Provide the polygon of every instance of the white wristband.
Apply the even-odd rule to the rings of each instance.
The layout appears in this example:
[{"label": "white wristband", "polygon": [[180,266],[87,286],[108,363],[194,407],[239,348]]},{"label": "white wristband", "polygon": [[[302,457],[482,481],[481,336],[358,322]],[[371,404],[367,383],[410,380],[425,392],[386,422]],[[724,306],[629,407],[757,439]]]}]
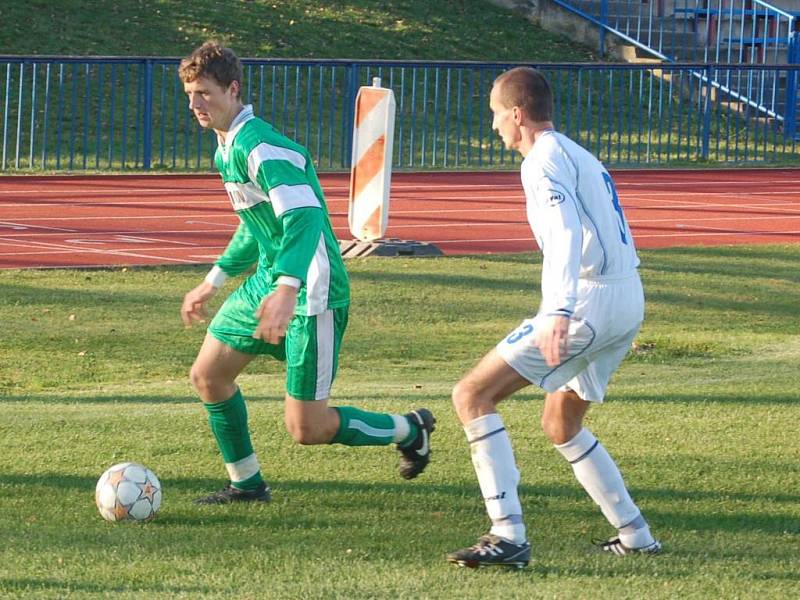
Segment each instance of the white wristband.
[{"label": "white wristband", "polygon": [[211,284],[214,288],[220,288],[224,283],[228,277],[228,276],[218,265],[214,265],[205,278],[204,281]]},{"label": "white wristband", "polygon": [[294,277],[288,276],[279,276],[277,280],[277,285],[286,285],[294,288],[295,289],[299,289],[302,283],[300,279]]}]

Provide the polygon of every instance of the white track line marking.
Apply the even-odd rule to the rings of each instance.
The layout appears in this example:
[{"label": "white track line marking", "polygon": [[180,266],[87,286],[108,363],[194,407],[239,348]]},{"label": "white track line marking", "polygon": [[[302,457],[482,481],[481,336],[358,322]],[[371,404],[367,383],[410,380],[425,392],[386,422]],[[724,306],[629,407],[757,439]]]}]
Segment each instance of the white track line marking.
[{"label": "white track line marking", "polygon": [[792,234],[796,232],[790,231],[779,230],[777,231],[770,231],[744,230],[725,228],[696,225],[686,225],[682,223],[676,223],[676,229],[687,229],[726,233],[731,234],[756,235],[777,235]]},{"label": "white track line marking", "polygon": [[[199,234],[232,233],[237,227],[227,227],[224,229],[192,229],[168,230],[153,232],[161,235],[176,234],[186,234],[186,233]],[[115,235],[133,237],[137,237],[137,234],[146,233],[139,230],[127,231],[116,231],[111,230],[103,232],[80,232],[80,239],[85,239],[94,236],[110,236]],[[30,237],[41,238],[45,238],[48,236],[59,236],[63,233],[9,233],[7,234],[2,234],[4,238],[26,238]],[[170,239],[152,239],[165,243],[171,243],[193,245],[192,243],[175,241]],[[140,236],[140,239],[146,239]]]},{"label": "white track line marking", "polygon": [[[779,215],[757,216],[753,214],[744,219],[740,217],[707,217],[687,218],[681,219],[682,222],[697,222],[710,221],[714,222],[729,221],[739,222],[742,221],[760,221],[800,219],[800,214],[796,215]],[[675,223],[677,219],[628,219],[629,223],[644,227],[652,223]]]},{"label": "white track line marking", "polygon": [[[185,242],[169,239],[145,237],[136,234],[144,233],[139,230],[121,231],[89,232],[81,233],[81,237],[74,240],[63,240],[72,243],[109,243],[109,240],[91,240],[91,236],[118,236],[123,241],[147,240],[168,244],[195,246],[195,243]],[[474,226],[509,227],[529,226],[526,220],[499,222],[476,222],[472,221],[439,223],[391,224],[386,230],[407,229],[432,229],[446,227],[470,227]],[[191,229],[167,230],[156,232],[161,235],[182,234],[186,233],[197,234],[219,234],[230,233],[235,230],[235,226],[221,223],[203,222],[196,222],[208,225],[222,227],[224,229]],[[666,223],[673,224],[677,221],[673,218],[662,219],[628,219],[629,224],[637,229],[643,229],[652,224]],[[721,222],[725,221],[738,222],[744,220],[740,217],[697,217],[680,219],[682,223]],[[768,215],[762,216],[750,215],[747,222],[758,221],[789,220],[800,219],[800,215]],[[4,238],[13,238],[20,239],[33,237],[40,238],[47,236],[56,236],[62,234],[57,232],[49,233],[30,232],[4,234]],[[348,231],[348,227],[344,225],[333,226],[334,231]]]},{"label": "white track line marking", "polygon": [[147,237],[131,235],[124,235],[123,238],[130,240],[141,240],[145,242],[152,243],[175,244],[183,245],[188,246],[197,246],[197,244],[192,242],[184,242],[176,240],[155,238],[156,237]]},{"label": "white track line marking", "polygon": [[[155,260],[169,261],[173,262],[195,264],[191,261],[182,259],[159,256],[153,256],[121,250],[103,250],[92,248],[88,248],[69,246],[47,242],[27,241],[25,245],[31,245],[45,249],[60,250],[75,253],[87,253],[105,255],[122,256]],[[16,242],[14,246],[20,246]]]},{"label": "white track line marking", "polygon": [[[131,201],[103,201],[81,202],[66,201],[55,201],[35,204],[31,208],[50,207],[56,206],[64,208],[93,208],[97,206],[108,207],[127,207],[131,205]],[[184,199],[174,201],[136,201],[136,207],[149,206],[176,205],[187,207],[187,203]],[[211,205],[230,208],[230,202],[226,200],[221,201],[217,200],[199,201],[192,201],[190,208],[199,205]],[[20,203],[12,202],[0,202],[0,208],[10,207],[15,208],[21,208]]]},{"label": "white track line marking", "polygon": [[800,230],[796,231],[780,231],[770,232],[766,231],[762,232],[750,231],[738,231],[716,232],[712,231],[694,232],[669,233],[659,234],[638,234],[635,239],[654,238],[672,238],[695,237],[706,237],[735,236],[739,239],[748,236],[758,236],[762,237],[771,236],[784,236],[789,235],[791,236],[800,234]]},{"label": "white track line marking", "polygon": [[741,185],[767,185],[790,184],[797,184],[797,179],[776,180],[768,179],[763,181],[743,180],[713,180],[690,179],[683,181],[652,181],[640,182],[620,181],[620,176],[612,174],[616,188],[626,187],[671,186],[690,186],[713,185],[717,186],[726,185],[732,186]]},{"label": "white track line marking", "polygon": [[[62,243],[79,244],[114,244],[123,243],[146,244],[156,243],[169,244],[175,244],[189,246],[197,246],[197,243],[188,242],[184,242],[176,240],[137,236],[135,235],[126,235],[122,233],[113,233],[105,234],[93,232],[79,238],[64,239]],[[114,239],[92,239],[88,237],[94,235],[112,235]],[[131,232],[135,234],[140,232]]]},{"label": "white track line marking", "polygon": [[[42,226],[40,225],[32,225],[30,226],[12,222],[8,221],[0,221],[0,227],[6,226],[12,229],[19,230],[24,229],[28,229],[32,228],[56,231],[65,232],[74,232],[78,230],[63,228]],[[45,221],[57,220],[53,219],[46,218]]]},{"label": "white track line marking", "polygon": [[[112,254],[115,252],[131,252],[139,249],[137,248],[117,248],[107,251],[89,247],[76,247],[66,246],[54,243],[44,242],[34,242],[22,244],[0,237],[0,247],[23,247],[28,249],[20,252],[10,252],[0,253],[0,256],[9,256],[33,254],[72,254],[76,253],[103,254]],[[183,252],[187,251],[220,250],[224,250],[225,244],[207,246],[201,245],[197,245],[190,249],[183,247],[176,247],[168,245],[161,247],[155,247],[148,250],[163,251],[178,251]],[[28,247],[31,246],[42,250],[36,250]],[[220,254],[215,254],[215,259]]]},{"label": "white track line marking", "polygon": [[[736,209],[745,214],[745,210],[779,211],[788,214],[800,213],[800,203],[758,203],[736,204],[705,202],[693,202],[685,200],[660,200],[653,204],[642,204],[648,200],[638,200],[627,199],[622,202],[624,208],[630,210],[672,210],[701,207],[711,212],[716,208],[728,210]],[[4,223],[17,227],[27,227],[26,223],[37,221],[53,222],[70,221],[102,220],[115,221],[147,220],[160,219],[165,221],[174,220],[184,220],[188,224],[206,224],[222,227],[223,223],[201,220],[210,216],[220,217],[220,215],[210,215],[206,213],[185,215],[124,215],[53,217],[28,217],[15,219],[15,222],[0,221],[0,227]],[[391,211],[391,215],[422,215],[488,213],[516,212],[524,214],[524,203],[512,206],[493,208],[439,209],[397,210]],[[29,226],[60,231],[78,231],[78,230],[36,225]],[[231,213],[220,218],[230,218],[233,225],[237,223],[235,214]],[[345,217],[346,213],[330,212],[332,217],[340,216]],[[795,206],[799,209],[784,208]]]},{"label": "white track line marking", "polygon": [[706,203],[681,201],[667,202],[659,201],[658,204],[645,205],[643,204],[634,204],[627,202],[622,202],[623,208],[627,210],[673,210],[702,208],[714,213],[714,209],[727,210],[736,209],[745,215],[754,214],[747,212],[749,210],[758,210],[774,212],[776,211],[790,213],[799,212],[791,208],[783,208],[783,206],[795,206],[795,203],[771,204],[736,204]]},{"label": "white track line marking", "polygon": [[226,227],[230,225],[235,225],[235,223],[231,224],[227,223],[220,223],[207,221],[193,220],[187,220],[186,223],[190,225],[193,224],[209,225],[214,226],[219,226]]},{"label": "white track line marking", "polygon": [[[202,214],[182,215],[171,215],[167,216],[161,215],[153,215],[135,216],[131,215],[115,216],[87,216],[65,217],[33,217],[17,219],[23,221],[66,221],[109,220],[151,220],[155,219],[168,220],[172,219],[201,218],[211,216],[207,214],[201,213]],[[238,221],[235,214],[231,212],[230,216],[232,220]]]},{"label": "white track line marking", "polygon": [[475,239],[442,240],[436,240],[428,242],[434,244],[442,244],[465,243],[501,242],[529,242],[532,247],[536,248],[534,239],[525,237],[527,238],[497,238]]}]

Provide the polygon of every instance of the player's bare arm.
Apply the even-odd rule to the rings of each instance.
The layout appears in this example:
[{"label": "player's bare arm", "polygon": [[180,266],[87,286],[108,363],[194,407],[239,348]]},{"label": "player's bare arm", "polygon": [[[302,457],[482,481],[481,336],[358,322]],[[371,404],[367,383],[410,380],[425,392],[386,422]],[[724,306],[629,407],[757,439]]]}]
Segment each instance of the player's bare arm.
[{"label": "player's bare arm", "polygon": [[188,327],[192,325],[194,321],[203,322],[207,317],[207,313],[205,305],[216,293],[218,288],[205,280],[199,285],[185,295],[183,301],[181,308],[181,315],[184,325]]},{"label": "player's bare arm", "polygon": [[257,339],[261,339],[272,344],[278,344],[281,338],[285,336],[290,321],[293,316],[297,298],[297,289],[289,285],[279,285],[274,292],[265,297],[256,313],[259,324],[252,336]]},{"label": "player's bare arm", "polygon": [[569,318],[562,315],[553,315],[544,320],[543,325],[536,334],[536,342],[548,366],[554,367],[561,363],[566,355],[568,336]]}]

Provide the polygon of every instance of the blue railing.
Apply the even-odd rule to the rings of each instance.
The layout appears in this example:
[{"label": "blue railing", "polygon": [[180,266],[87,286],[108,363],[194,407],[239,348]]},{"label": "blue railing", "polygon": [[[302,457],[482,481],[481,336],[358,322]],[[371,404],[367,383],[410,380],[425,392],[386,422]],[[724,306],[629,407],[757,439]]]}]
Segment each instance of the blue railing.
[{"label": "blue railing", "polygon": [[[31,170],[135,170],[210,171],[216,137],[200,129],[189,111],[173,58],[0,57],[0,89],[2,141],[1,171],[8,172]],[[703,160],[728,163],[799,161],[797,142],[783,135],[783,120],[760,109],[771,91],[758,82],[797,78],[793,65],[616,64],[536,64],[551,80],[554,92],[557,126],[611,165],[665,164]],[[514,167],[520,158],[505,148],[491,129],[488,95],[493,79],[511,63],[254,59],[245,61],[244,97],[254,105],[255,112],[310,149],[321,170],[342,170],[350,167],[354,99],[358,89],[377,76],[394,91],[397,102],[394,148],[395,169],[461,169]],[[719,85],[731,80],[748,93],[737,99]]]},{"label": "blue railing", "polygon": [[[599,26],[601,34],[600,52],[605,48],[605,32],[611,33],[624,42],[634,47],[640,55],[669,62],[691,62],[760,65],[775,64],[796,64],[800,62],[800,34],[798,30],[798,14],[786,11],[759,0],[656,0],[649,2],[638,0],[552,0],[557,4]],[[797,80],[795,72],[779,73],[784,77],[770,77],[770,72],[762,71],[758,81],[734,82],[728,79],[713,82],[722,99],[746,103],[766,116],[782,122],[785,135],[793,139],[797,132]]]},{"label": "blue railing", "polygon": [[674,61],[741,63],[757,64],[786,63],[788,49],[793,42],[798,13],[784,10],[760,0],[552,0],[557,4],[581,15],[617,34],[654,56]]}]

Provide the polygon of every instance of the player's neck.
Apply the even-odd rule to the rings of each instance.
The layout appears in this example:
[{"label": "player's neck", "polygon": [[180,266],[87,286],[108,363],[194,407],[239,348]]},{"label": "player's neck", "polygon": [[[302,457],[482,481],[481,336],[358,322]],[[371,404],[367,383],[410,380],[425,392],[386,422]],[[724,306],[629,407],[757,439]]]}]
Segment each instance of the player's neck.
[{"label": "player's neck", "polygon": [[226,139],[227,134],[230,130],[233,123],[244,108],[243,102],[238,102],[227,116],[224,127],[216,128],[214,130],[217,134],[220,140],[224,143]]},{"label": "player's neck", "polygon": [[533,148],[537,140],[543,135],[554,130],[554,124],[550,121],[545,121],[541,122],[531,122],[524,125],[521,129],[521,141],[519,150],[523,157],[526,157]]}]

